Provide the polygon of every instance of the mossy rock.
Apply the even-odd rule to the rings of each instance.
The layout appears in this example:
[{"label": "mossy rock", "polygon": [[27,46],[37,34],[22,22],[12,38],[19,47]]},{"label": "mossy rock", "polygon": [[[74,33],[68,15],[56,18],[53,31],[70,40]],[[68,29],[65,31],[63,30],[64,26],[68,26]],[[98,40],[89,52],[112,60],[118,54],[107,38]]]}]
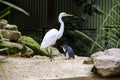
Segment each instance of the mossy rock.
[{"label": "mossy rock", "polygon": [[2,32],[0,30],[0,39],[3,38]]},{"label": "mossy rock", "polygon": [[12,41],[17,42],[20,36],[21,36],[21,32],[17,31],[6,30],[4,29],[0,29],[0,38],[4,38],[10,40],[8,41]]},{"label": "mossy rock", "polygon": [[21,36],[19,39],[19,42],[27,46],[33,50],[35,54],[40,54],[41,50],[40,52],[40,46],[33,38],[25,36]]},{"label": "mossy rock", "polygon": [[3,55],[10,54],[8,52],[8,48],[0,48],[0,54]]},{"label": "mossy rock", "polygon": [[0,29],[4,29],[5,27],[8,23],[8,21],[3,19],[0,19]]},{"label": "mossy rock", "polygon": [[32,57],[34,55],[34,51],[30,48],[26,46],[24,46],[24,50],[21,51],[21,57]]},{"label": "mossy rock", "polygon": [[9,54],[9,55],[18,53],[18,52],[22,51],[24,47],[23,46],[22,44],[15,43],[6,41],[0,40],[0,47],[1,51],[0,49],[1,53],[0,51],[1,54],[3,50],[3,52],[6,51],[8,51],[4,54]]},{"label": "mossy rock", "polygon": [[[46,50],[47,49],[41,49],[40,46],[33,38],[25,36],[21,36],[19,39],[19,42],[25,45],[30,48],[34,51],[34,54],[38,55],[42,55],[49,56],[49,55]],[[52,49],[52,54],[54,55],[58,55],[59,53],[59,51],[57,49],[53,48]]]},{"label": "mossy rock", "polygon": [[15,25],[7,24],[5,27],[6,30],[11,30],[18,31],[18,27]]}]

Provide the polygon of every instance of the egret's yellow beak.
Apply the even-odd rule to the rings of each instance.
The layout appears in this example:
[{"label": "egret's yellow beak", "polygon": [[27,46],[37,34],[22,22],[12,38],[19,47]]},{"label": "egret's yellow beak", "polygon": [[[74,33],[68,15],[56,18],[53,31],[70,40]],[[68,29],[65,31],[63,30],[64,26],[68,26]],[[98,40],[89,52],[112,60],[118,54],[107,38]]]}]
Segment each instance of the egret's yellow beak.
[{"label": "egret's yellow beak", "polygon": [[74,16],[71,14],[66,14],[63,16]]}]

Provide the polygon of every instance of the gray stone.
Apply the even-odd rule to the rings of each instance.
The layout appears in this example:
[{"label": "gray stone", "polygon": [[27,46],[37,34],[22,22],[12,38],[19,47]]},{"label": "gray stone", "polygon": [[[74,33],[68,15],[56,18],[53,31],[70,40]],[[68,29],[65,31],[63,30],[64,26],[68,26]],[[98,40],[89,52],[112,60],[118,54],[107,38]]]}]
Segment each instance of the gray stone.
[{"label": "gray stone", "polygon": [[8,21],[3,19],[0,19],[0,29],[4,29],[5,27],[8,23]]},{"label": "gray stone", "polygon": [[19,39],[19,43],[23,44],[30,48],[34,51],[34,53],[38,55],[39,53],[40,55],[40,45],[37,43],[39,42],[37,42],[31,37],[25,36],[21,36]]},{"label": "gray stone", "polygon": [[26,46],[23,48],[25,49],[21,51],[21,57],[32,57],[34,55],[34,51],[30,48]]},{"label": "gray stone", "polygon": [[18,31],[18,27],[15,25],[8,24],[4,27],[6,31],[7,30],[11,30]]},{"label": "gray stone", "polygon": [[102,51],[97,52],[92,55],[91,56],[92,59],[94,64],[94,69],[93,67],[92,71],[96,72],[102,76],[103,77],[107,77],[120,76],[120,48],[113,48],[106,50],[102,52]]},{"label": "gray stone", "polygon": [[22,44],[15,43],[11,42],[5,41],[0,40],[0,50],[1,48],[0,53],[1,53],[5,55],[7,54],[12,55],[10,54],[15,54],[23,50],[23,48],[24,48]]},{"label": "gray stone", "polygon": [[21,34],[21,32],[17,31],[5,30],[1,29],[0,31],[2,35],[2,37],[11,41],[16,41],[20,38]]}]

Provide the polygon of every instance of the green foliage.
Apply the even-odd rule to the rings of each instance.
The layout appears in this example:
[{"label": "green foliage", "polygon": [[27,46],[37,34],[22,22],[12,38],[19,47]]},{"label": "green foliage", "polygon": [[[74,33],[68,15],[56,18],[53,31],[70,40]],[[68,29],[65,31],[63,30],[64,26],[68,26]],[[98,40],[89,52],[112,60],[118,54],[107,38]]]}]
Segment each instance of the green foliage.
[{"label": "green foliage", "polygon": [[[108,13],[105,12],[101,10],[101,12],[105,15],[100,19],[103,19],[103,22],[100,26],[97,31],[97,36],[96,41],[101,44],[104,48],[105,49],[114,47],[115,48],[120,48],[120,22],[119,24],[120,18],[120,1],[118,0],[113,0],[113,3],[116,3],[114,5]],[[91,52],[94,48],[95,50],[95,46],[94,43],[91,49]]]},{"label": "green foliage", "polygon": [[56,45],[60,45],[56,47],[60,48],[58,47],[61,45],[66,44],[72,47],[76,55],[81,56],[90,56],[91,53],[89,52],[91,47],[94,42],[95,44],[96,46],[97,44],[97,48],[98,46],[101,50],[102,49],[104,48],[95,41],[94,40],[94,38],[96,34],[95,35],[94,31],[86,30],[82,31],[76,30],[72,31],[70,30],[66,30],[62,38],[61,39],[57,41]]},{"label": "green foliage", "polygon": [[13,8],[27,15],[29,15],[29,13],[24,10],[16,5],[13,4],[4,0],[0,0],[0,3],[7,5],[8,7],[1,11],[0,12],[0,19],[4,18],[6,16],[11,13],[11,10],[9,9]]},{"label": "green foliage", "polygon": [[[119,24],[120,20],[120,4],[119,0],[113,0],[113,3],[114,5],[108,13],[99,9],[95,4],[91,3],[91,0],[74,0],[75,2],[79,2],[77,3],[76,3],[79,8],[77,9],[83,8],[85,9],[86,8],[85,5],[91,4],[91,6],[86,6],[91,8],[88,9],[90,10],[86,12],[86,10],[80,9],[84,11],[80,11],[79,13],[79,9],[77,13],[76,11],[76,14],[79,14],[73,18],[72,17],[68,19],[66,18],[65,22],[66,21],[65,25],[66,27],[70,27],[70,25],[72,29],[81,29],[82,25],[85,26],[84,23],[85,21],[84,20],[88,18],[86,17],[93,15],[95,13],[102,14],[104,15],[100,15],[99,18],[103,20],[100,21],[104,21],[103,22],[97,30],[97,32],[96,33],[88,30],[86,31],[77,31],[77,33],[75,33],[76,31],[75,32],[71,31],[66,31],[63,39],[65,41],[64,43],[66,43],[70,45],[75,51],[78,55],[81,55],[82,52],[82,55],[86,53],[89,55],[94,52],[98,50],[103,50],[109,48],[116,47],[114,48],[120,47],[120,22]],[[62,43],[64,42],[60,42]],[[88,1],[90,2],[87,2]],[[85,7],[82,7],[83,6]],[[93,10],[93,13],[92,12]],[[97,12],[94,12],[95,11]],[[78,33],[80,34],[77,34]],[[93,35],[90,35],[91,34]]]},{"label": "green foliage", "polygon": [[[95,41],[94,40],[96,36],[96,35],[95,31],[86,30],[82,31],[79,30],[85,27],[86,27],[88,16],[91,16],[95,14],[103,14],[99,8],[96,4],[96,1],[94,0],[73,0],[74,4],[73,2],[75,9],[76,7],[75,12],[72,13],[76,16],[65,18],[64,20],[65,24],[65,28],[70,29],[76,30],[74,31],[68,31],[70,30],[65,31],[63,38],[57,42],[70,45],[74,50],[75,52],[75,54],[82,56],[89,56],[91,52],[90,51],[92,45],[94,42],[96,46],[94,47],[99,47],[102,51],[103,49],[103,47]],[[61,45],[63,44],[59,44],[57,45]]]},{"label": "green foliage", "polygon": [[11,13],[10,8],[9,6],[8,8],[7,8],[0,12],[0,19],[4,18],[5,17],[9,14]]},{"label": "green foliage", "polygon": [[2,58],[0,58],[0,71],[2,71],[2,74],[4,78],[4,80],[8,80],[8,78],[5,70],[3,64],[2,66],[2,61],[3,61],[9,58],[10,57],[14,57],[18,56],[18,53],[15,53],[17,54],[7,56]]},{"label": "green foliage", "polygon": [[96,1],[94,0],[73,0],[74,6],[75,7],[75,11],[73,13],[75,16],[67,18],[66,17],[64,21],[66,26],[71,28],[74,29],[80,29],[80,26],[82,28],[83,27],[84,28],[85,27],[87,23],[86,23],[89,16],[91,16],[95,14],[102,14],[100,11],[99,7],[96,5]]},{"label": "green foliage", "polygon": [[[0,12],[0,19],[4,18],[5,17],[11,13],[11,10],[9,9],[13,8],[27,15],[29,15],[29,13],[24,10],[16,5],[13,4],[4,0],[0,0],[0,4],[1,3],[8,6],[8,7],[4,9],[1,11]],[[0,64],[0,68],[2,72],[5,79],[6,80],[8,80],[7,76],[3,67],[1,63]],[[0,34],[0,38],[2,38],[1,32]],[[2,61],[1,57],[0,59],[0,63]],[[7,59],[6,57],[5,59]],[[9,47],[10,47],[10,46],[9,45]]]},{"label": "green foliage", "polygon": [[89,37],[85,34],[80,31],[76,30],[74,31],[82,35],[89,40],[95,44],[100,48],[103,49],[103,47],[96,42],[91,38]]},{"label": "green foliage", "polygon": [[101,14],[100,10],[99,12],[99,8],[100,7],[96,6],[96,0],[73,0],[74,4],[78,7],[79,11],[78,12],[79,14],[83,14],[91,16],[92,15],[95,13],[97,14]]},{"label": "green foliage", "polygon": [[3,75],[5,79],[6,80],[8,80],[8,78],[5,71],[3,66],[2,65],[1,63],[0,65],[0,70],[1,70]]}]

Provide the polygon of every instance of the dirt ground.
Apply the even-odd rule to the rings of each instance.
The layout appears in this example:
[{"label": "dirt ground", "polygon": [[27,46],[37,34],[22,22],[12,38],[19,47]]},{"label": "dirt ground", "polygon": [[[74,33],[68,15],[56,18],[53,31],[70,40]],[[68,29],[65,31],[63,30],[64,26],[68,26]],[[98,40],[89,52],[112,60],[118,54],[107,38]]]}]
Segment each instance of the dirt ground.
[{"label": "dirt ground", "polygon": [[[77,57],[73,60],[66,60],[64,56],[59,56],[54,58],[55,60],[51,62],[49,58],[44,56],[35,56],[37,57],[27,58],[17,57],[13,58],[9,58],[3,61],[2,60],[2,65],[4,68],[4,69],[6,72],[8,79],[9,80],[38,80],[45,79],[43,80],[50,79],[58,79],[65,78],[80,77],[91,76],[94,74],[91,72],[91,68],[93,67],[92,63],[91,65],[85,64],[83,64],[83,61],[87,59],[89,57]],[[2,78],[2,74],[0,70],[0,80],[4,80],[4,78]],[[2,56],[0,56],[0,57],[4,57]]]}]

